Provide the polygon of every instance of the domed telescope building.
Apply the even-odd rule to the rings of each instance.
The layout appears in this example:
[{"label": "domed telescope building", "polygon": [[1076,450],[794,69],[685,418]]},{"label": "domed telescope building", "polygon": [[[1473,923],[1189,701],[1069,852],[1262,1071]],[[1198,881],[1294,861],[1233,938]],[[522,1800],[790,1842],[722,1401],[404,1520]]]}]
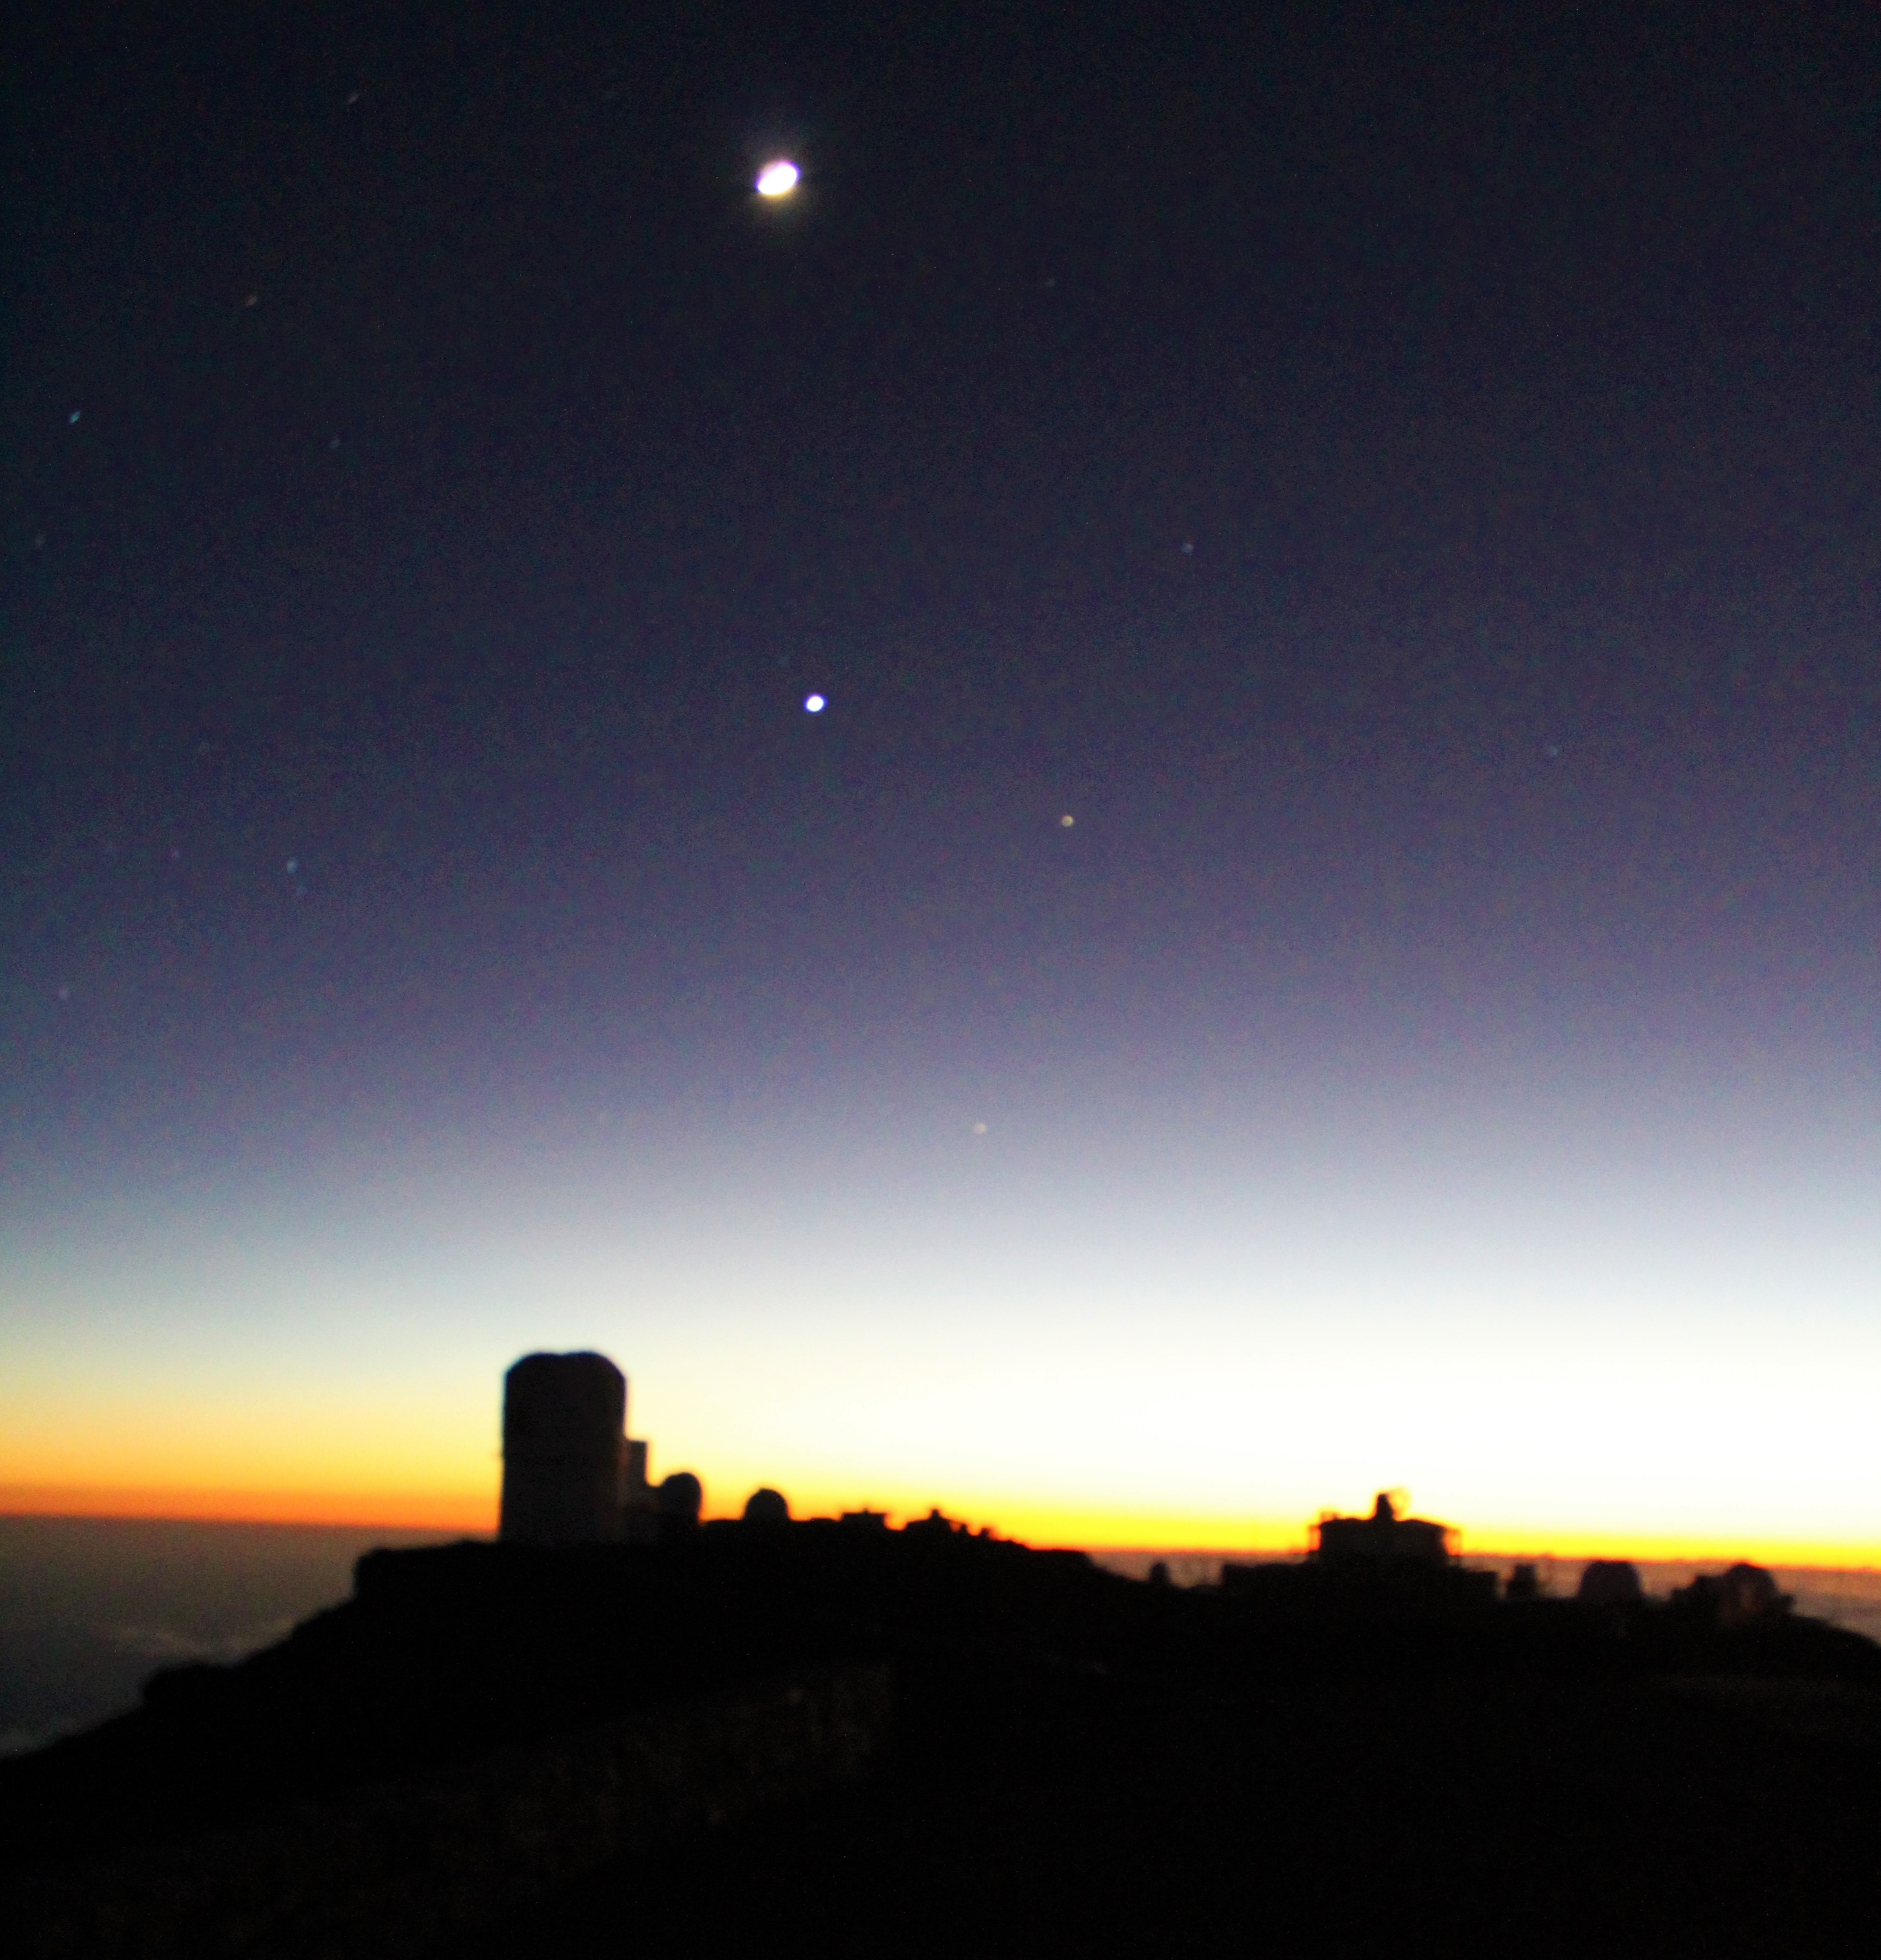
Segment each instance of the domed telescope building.
[{"label": "domed telescope building", "polygon": [[502,1422],[503,1472],[498,1536],[505,1542],[551,1546],[614,1542],[623,1536],[623,1513],[634,1495],[627,1488],[632,1459],[626,1435],[627,1380],[620,1370],[603,1354],[533,1353],[518,1360],[505,1374]]}]

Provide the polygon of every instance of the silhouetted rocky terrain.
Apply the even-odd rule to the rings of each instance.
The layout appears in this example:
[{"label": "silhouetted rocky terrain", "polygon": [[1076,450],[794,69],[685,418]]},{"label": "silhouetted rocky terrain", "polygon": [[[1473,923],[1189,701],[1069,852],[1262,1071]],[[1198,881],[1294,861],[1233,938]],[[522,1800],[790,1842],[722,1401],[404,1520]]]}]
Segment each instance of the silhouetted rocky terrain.
[{"label": "silhouetted rocky terrain", "polygon": [[[1079,1554],[1035,1552],[933,1520],[899,1532],[826,1522],[710,1526],[664,1545],[553,1550],[479,1544],[368,1555],[352,1599],[241,1664],[159,1674],[138,1712],[0,1768],[0,1837],[7,1883],[46,1952],[504,1952],[622,1934],[657,1953],[803,1946],[822,1952],[1227,1946],[1343,1952],[1386,1936],[1555,1950],[1835,1952],[1881,1901],[1881,1647],[1781,1612],[1733,1625],[1708,1594],[1672,1604],[1497,1600],[1475,1575],[1341,1575],[1309,1567],[1254,1568],[1227,1592],[1186,1592],[1107,1575]],[[350,1921],[336,1893],[368,1867],[386,1904]],[[298,1885],[328,1930],[304,1935],[278,1898]],[[97,1899],[129,1901],[101,1933]],[[246,1870],[248,1904],[218,1905]]]}]

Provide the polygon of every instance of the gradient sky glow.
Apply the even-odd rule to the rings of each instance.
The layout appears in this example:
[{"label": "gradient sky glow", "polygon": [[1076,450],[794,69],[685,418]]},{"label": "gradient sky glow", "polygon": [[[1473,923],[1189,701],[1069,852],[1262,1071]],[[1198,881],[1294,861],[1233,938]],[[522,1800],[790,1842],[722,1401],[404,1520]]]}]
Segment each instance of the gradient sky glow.
[{"label": "gradient sky glow", "polygon": [[[241,9],[130,27],[107,45],[52,11],[25,35],[7,285],[0,1507],[491,1525],[501,1370],[532,1347],[599,1347],[629,1373],[632,1427],[725,1511],[769,1481],[804,1510],[932,1504],[1024,1537],[1095,1545],[1299,1545],[1312,1516],[1397,1485],[1479,1548],[1881,1563],[1881,674],[1873,23],[1867,11],[1270,8],[1230,25],[1034,10],[918,29],[884,11],[340,11],[315,43]],[[788,150],[801,189],[760,205],[755,171]]]},{"label": "gradient sky glow", "polygon": [[635,1427],[656,1440],[656,1469],[698,1465],[721,1507],[768,1478],[811,1505],[949,1503],[1010,1529],[1107,1542],[1290,1542],[1322,1503],[1358,1503],[1371,1484],[1402,1484],[1484,1545],[1775,1546],[1842,1559],[1863,1552],[1881,1339],[1872,1309],[1876,1150],[1852,1096],[1762,1107],[1674,1077],[1561,1090],[1504,1078],[1459,1109],[1453,1080],[1262,1081],[1248,1068],[1240,1080],[1081,1093],[1041,1081],[944,1101],[773,1105],[740,1112],[735,1141],[664,1113],[581,1132],[570,1119],[465,1157],[386,1144],[126,1212],[115,1205],[15,1235],[0,1482],[240,1494],[262,1507],[487,1524],[493,1499],[497,1375],[533,1344],[597,1345],[633,1367]]}]

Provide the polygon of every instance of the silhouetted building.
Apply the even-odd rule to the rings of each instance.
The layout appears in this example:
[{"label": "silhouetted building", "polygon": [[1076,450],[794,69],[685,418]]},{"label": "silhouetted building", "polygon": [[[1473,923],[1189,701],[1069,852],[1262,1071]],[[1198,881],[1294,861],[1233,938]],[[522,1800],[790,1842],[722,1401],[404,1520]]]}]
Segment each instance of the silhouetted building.
[{"label": "silhouetted building", "polygon": [[1772,1576],[1765,1569],[1741,1561],[1718,1576],[1700,1576],[1671,1596],[1674,1608],[1698,1616],[1725,1630],[1774,1621],[1789,1612],[1794,1602],[1779,1590]]},{"label": "silhouetted building", "polygon": [[703,1493],[700,1480],[691,1472],[679,1472],[669,1475],[657,1487],[656,1501],[663,1534],[692,1530],[698,1526],[702,1508]]},{"label": "silhouetted building", "polygon": [[1434,1617],[1478,1612],[1494,1602],[1498,1584],[1494,1572],[1466,1568],[1455,1555],[1451,1527],[1431,1520],[1400,1517],[1389,1494],[1380,1493],[1370,1516],[1350,1517],[1323,1513],[1314,1528],[1313,1542],[1305,1560],[1250,1564],[1224,1561],[1218,1588],[1225,1596],[1267,1605],[1275,1611],[1329,1617],[1409,1615]]},{"label": "silhouetted building", "polygon": [[1529,1561],[1515,1564],[1505,1583],[1504,1596],[1507,1601],[1517,1603],[1530,1602],[1541,1599],[1547,1589],[1535,1564]]},{"label": "silhouetted building", "polygon": [[779,1525],[790,1521],[789,1504],[781,1493],[767,1487],[757,1490],[747,1500],[742,1514],[746,1522]]},{"label": "silhouetted building", "polygon": [[1644,1596],[1638,1571],[1631,1561],[1612,1560],[1594,1560],[1583,1569],[1577,1589],[1577,1599],[1583,1604],[1601,1606],[1631,1606],[1641,1603]]},{"label": "silhouetted building", "polygon": [[544,1545],[609,1542],[619,1537],[627,1461],[625,1425],[627,1381],[620,1370],[603,1355],[586,1353],[528,1354],[514,1364],[505,1375],[503,1416],[503,1475],[498,1535],[505,1541]]},{"label": "silhouetted building", "polygon": [[841,1513],[839,1523],[854,1529],[875,1532],[885,1532],[887,1528],[887,1514],[884,1512],[864,1508],[860,1510]]},{"label": "silhouetted building", "polygon": [[1376,1498],[1373,1513],[1367,1519],[1326,1515],[1318,1522],[1313,1557],[1323,1566],[1362,1565],[1379,1567],[1409,1565],[1443,1567],[1450,1562],[1450,1528],[1431,1520],[1399,1517],[1389,1495],[1381,1491]]},{"label": "silhouetted building", "polygon": [[656,1542],[661,1529],[655,1491],[650,1485],[648,1472],[650,1444],[645,1440],[628,1437],[625,1444],[625,1464],[621,1502],[620,1536],[631,1544]]},{"label": "silhouetted building", "polygon": [[691,1473],[680,1473],[657,1490],[648,1480],[649,1443],[625,1435],[628,1384],[621,1371],[604,1355],[586,1353],[530,1354],[515,1363],[505,1376],[503,1429],[504,1473],[498,1537],[509,1542],[551,1545],[604,1542],[654,1543],[672,1532],[677,1513],[696,1525],[702,1502],[701,1487]]}]

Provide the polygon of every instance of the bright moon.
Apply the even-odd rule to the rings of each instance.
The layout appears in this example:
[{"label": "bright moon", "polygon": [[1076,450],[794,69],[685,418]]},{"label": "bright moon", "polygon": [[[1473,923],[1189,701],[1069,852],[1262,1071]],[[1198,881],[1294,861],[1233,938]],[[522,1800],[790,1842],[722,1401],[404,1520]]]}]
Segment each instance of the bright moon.
[{"label": "bright moon", "polygon": [[789,195],[797,186],[800,173],[796,164],[787,160],[776,160],[765,165],[756,179],[756,188],[759,195],[769,198],[780,198]]},{"label": "bright moon", "polygon": [[821,713],[826,705],[825,697],[820,694],[813,693],[806,698],[804,705],[806,711],[813,714]]}]

